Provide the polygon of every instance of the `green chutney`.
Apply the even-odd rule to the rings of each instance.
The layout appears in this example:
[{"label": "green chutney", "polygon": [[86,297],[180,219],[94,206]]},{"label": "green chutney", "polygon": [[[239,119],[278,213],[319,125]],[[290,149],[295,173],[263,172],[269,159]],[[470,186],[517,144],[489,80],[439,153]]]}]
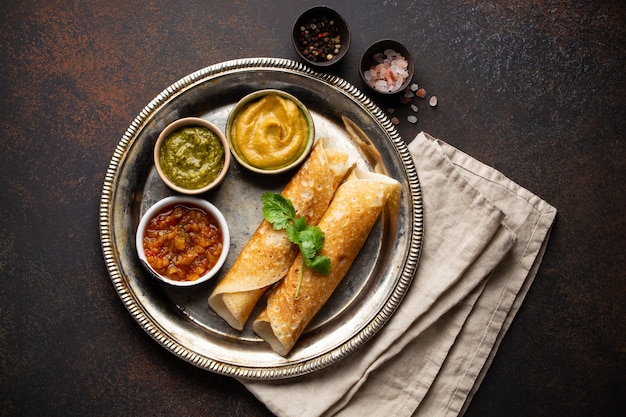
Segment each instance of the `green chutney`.
[{"label": "green chutney", "polygon": [[220,173],[224,165],[224,148],[217,135],[203,127],[184,127],[171,133],[164,141],[160,149],[159,160],[163,173],[177,186],[189,189],[199,189],[214,181]]}]

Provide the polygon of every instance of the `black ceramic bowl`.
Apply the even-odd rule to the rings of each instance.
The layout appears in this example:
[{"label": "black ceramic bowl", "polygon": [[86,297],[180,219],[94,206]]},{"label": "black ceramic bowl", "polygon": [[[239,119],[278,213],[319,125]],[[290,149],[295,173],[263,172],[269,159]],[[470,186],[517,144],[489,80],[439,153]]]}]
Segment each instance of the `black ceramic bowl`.
[{"label": "black ceramic bowl", "polygon": [[[391,95],[396,94],[406,89],[412,81],[414,70],[414,62],[410,53],[404,45],[394,40],[382,40],[373,44],[363,53],[360,64],[360,74],[365,84],[374,92],[385,95]],[[406,73],[406,78],[402,78],[394,84],[387,83],[386,87],[382,89],[382,85],[377,86],[375,82],[378,78],[368,73],[372,68],[379,64],[381,58],[388,58],[386,51],[393,51],[405,59],[405,64],[402,64]],[[394,74],[387,78],[393,80],[398,77]]]},{"label": "black ceramic bowl", "polygon": [[347,22],[335,11],[325,6],[317,6],[307,10],[299,16],[293,26],[292,35],[292,43],[300,58],[312,66],[327,67],[336,64],[345,56],[350,46],[350,31]]}]

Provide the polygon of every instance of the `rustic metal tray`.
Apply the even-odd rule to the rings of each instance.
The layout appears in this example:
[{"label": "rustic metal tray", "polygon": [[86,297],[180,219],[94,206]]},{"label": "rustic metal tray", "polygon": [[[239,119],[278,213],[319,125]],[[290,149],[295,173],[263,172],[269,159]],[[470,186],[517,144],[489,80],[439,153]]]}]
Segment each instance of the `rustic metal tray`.
[{"label": "rustic metal tray", "polygon": [[[401,302],[412,281],[419,259],[423,235],[421,191],[416,171],[406,145],[384,113],[356,88],[341,78],[317,72],[289,59],[255,58],[229,61],[202,69],[172,84],[148,104],[129,126],[116,148],[105,177],[100,206],[100,232],[103,254],[110,277],[123,303],[142,328],[161,345],[179,357],[199,367],[218,373],[246,379],[280,379],[309,373],[339,361],[366,343],[388,320]],[[262,220],[260,196],[263,191],[280,191],[290,176],[267,177],[249,173],[235,163],[231,166],[226,180],[219,189],[201,196],[220,208],[229,222],[232,239],[229,257],[221,273],[208,283],[194,288],[173,288],[157,282],[144,270],[137,257],[134,243],[136,228],[143,212],[156,201],[174,193],[161,182],[154,168],[152,157],[153,145],[160,131],[169,123],[179,118],[193,116],[205,118],[224,129],[229,112],[239,99],[250,92],[268,88],[285,90],[298,98],[309,108],[314,120],[317,137],[327,136],[355,157],[358,165],[368,169],[384,172],[402,183],[402,195],[397,205],[387,210],[377,223],[347,276],[302,336],[288,357],[280,357],[252,331],[250,323],[240,332],[231,328],[208,307],[207,297]]]}]

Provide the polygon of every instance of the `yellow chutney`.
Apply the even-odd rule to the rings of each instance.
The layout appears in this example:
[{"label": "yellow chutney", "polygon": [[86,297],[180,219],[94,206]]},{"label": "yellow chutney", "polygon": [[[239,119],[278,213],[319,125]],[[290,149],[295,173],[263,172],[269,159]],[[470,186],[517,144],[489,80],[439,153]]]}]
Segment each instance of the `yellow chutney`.
[{"label": "yellow chutney", "polygon": [[234,150],[245,162],[259,169],[270,170],[279,169],[288,165],[297,160],[306,149],[309,138],[310,126],[305,116],[296,104],[291,100],[274,93],[270,93],[255,101],[249,103],[236,114],[231,129],[231,139]]}]

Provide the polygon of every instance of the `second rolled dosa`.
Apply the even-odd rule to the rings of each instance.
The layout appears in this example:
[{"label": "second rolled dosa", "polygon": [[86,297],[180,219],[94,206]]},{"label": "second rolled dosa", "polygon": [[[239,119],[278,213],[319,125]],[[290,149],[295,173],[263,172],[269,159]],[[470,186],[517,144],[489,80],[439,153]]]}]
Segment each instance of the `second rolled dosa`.
[{"label": "second rolled dosa", "polygon": [[[209,297],[209,304],[213,310],[237,330],[242,330],[256,304],[270,286],[285,276],[298,251],[297,246],[291,243],[283,230],[275,231],[269,222],[264,219],[242,250],[231,267]],[[317,224],[326,210],[337,188],[353,165],[347,154],[334,148],[327,139],[319,139],[309,157],[284,188],[281,194],[292,201],[298,215],[305,217],[308,223],[313,225]]]},{"label": "second rolled dosa", "polygon": [[272,349],[281,355],[287,355],[314,316],[318,313],[347,273],[366,240],[377,219],[390,199],[396,201],[400,191],[400,184],[395,180],[384,175],[359,170],[342,184],[336,192],[332,202],[317,226],[325,233],[324,245],[318,254],[328,256],[331,262],[330,273],[324,276],[305,267],[298,296],[295,297],[300,280],[302,266],[302,255],[298,254],[286,276],[269,294],[266,307],[255,321],[253,327],[256,333],[271,345]]}]

